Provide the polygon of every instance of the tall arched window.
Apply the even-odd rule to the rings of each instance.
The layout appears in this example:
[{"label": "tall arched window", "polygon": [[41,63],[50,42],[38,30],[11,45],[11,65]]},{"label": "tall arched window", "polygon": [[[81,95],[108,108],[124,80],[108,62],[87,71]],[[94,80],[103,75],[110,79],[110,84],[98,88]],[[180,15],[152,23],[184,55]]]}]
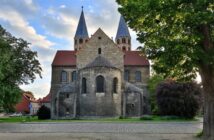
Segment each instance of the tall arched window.
[{"label": "tall arched window", "polygon": [[82,78],[82,93],[87,93],[87,82],[86,78]]},{"label": "tall arched window", "polygon": [[61,82],[67,82],[67,72],[66,71],[62,71],[61,74]]},{"label": "tall arched window", "polygon": [[115,77],[113,80],[113,93],[117,93],[118,81],[119,80]]},{"label": "tall arched window", "polygon": [[124,75],[124,77],[125,81],[129,81],[129,72],[130,74],[129,70],[125,70]]},{"label": "tall arched window", "polygon": [[55,98],[54,103],[54,114],[57,115],[57,108],[58,110],[57,105],[57,98]]},{"label": "tall arched window", "polygon": [[98,48],[98,54],[101,54],[101,48]]},{"label": "tall arched window", "polygon": [[136,71],[135,74],[135,81],[137,82],[141,82],[141,72],[140,71]]},{"label": "tall arched window", "polygon": [[96,92],[104,92],[104,77],[100,75],[101,76],[97,76],[96,79]]},{"label": "tall arched window", "polygon": [[72,82],[76,81],[77,76],[76,75],[76,71],[73,71],[71,75],[72,75]]}]

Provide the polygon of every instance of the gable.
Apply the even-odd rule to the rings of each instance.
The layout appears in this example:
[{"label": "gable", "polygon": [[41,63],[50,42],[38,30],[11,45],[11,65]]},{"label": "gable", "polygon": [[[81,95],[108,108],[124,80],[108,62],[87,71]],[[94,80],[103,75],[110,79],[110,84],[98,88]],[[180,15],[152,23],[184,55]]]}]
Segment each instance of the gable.
[{"label": "gable", "polygon": [[[77,54],[77,67],[80,69],[84,67],[88,64],[92,62],[96,57],[100,55],[101,56],[108,60],[111,63],[115,66],[123,71],[124,63],[124,54],[117,46],[113,41],[112,39],[111,39],[99,28],[89,40]],[[100,51],[100,54],[99,53]]]}]

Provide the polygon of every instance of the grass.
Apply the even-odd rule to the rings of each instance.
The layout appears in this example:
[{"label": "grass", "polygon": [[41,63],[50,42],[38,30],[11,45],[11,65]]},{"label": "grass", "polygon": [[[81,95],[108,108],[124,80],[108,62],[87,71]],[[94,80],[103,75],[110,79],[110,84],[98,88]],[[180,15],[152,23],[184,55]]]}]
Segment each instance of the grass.
[{"label": "grass", "polygon": [[80,119],[62,120],[38,120],[37,116],[33,117],[21,116],[23,117],[16,117],[0,118],[0,123],[16,123],[33,122],[126,122],[128,123],[137,122],[141,123],[139,122],[174,122],[193,121],[197,121],[197,119],[188,119],[171,116],[146,116],[139,118],[126,118],[122,119],[118,118],[103,118],[85,119]]}]

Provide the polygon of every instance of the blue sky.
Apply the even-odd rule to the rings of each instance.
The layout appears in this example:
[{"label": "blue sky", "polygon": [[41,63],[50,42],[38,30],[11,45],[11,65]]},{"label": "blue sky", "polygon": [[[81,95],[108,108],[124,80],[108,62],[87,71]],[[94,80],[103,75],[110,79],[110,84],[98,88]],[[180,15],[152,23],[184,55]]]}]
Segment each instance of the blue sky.
[{"label": "blue sky", "polygon": [[[31,49],[38,52],[38,58],[42,66],[43,70],[42,74],[43,78],[42,79],[38,78],[32,84],[19,86],[24,90],[32,91],[37,98],[46,96],[49,92],[50,88],[51,74],[51,64],[53,60],[55,54],[57,50],[73,50],[73,39],[76,29],[81,11],[81,6],[84,6],[84,11],[89,34],[90,35],[94,33],[99,27],[110,37],[115,38],[120,15],[117,10],[118,6],[115,0],[0,0],[0,23],[4,28],[15,36],[20,37],[26,40],[31,43]],[[136,49],[140,44],[136,40],[136,33],[130,30],[132,38],[132,50]]]}]

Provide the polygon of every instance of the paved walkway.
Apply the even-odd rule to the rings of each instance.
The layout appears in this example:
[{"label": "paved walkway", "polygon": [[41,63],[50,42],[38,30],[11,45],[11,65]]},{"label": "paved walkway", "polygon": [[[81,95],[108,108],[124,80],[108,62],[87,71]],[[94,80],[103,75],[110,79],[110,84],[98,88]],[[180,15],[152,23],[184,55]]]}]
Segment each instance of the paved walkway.
[{"label": "paved walkway", "polygon": [[129,133],[0,133],[0,139],[3,140],[200,140],[194,136],[196,135],[188,134],[153,134]]},{"label": "paved walkway", "polygon": [[93,122],[70,122],[68,123],[0,123],[0,140],[32,140],[36,139],[45,140],[51,139],[50,140],[93,140],[184,140],[182,139],[191,140],[195,140],[195,135],[202,130],[202,122],[160,122],[128,123],[103,123],[97,122],[99,123]]}]

